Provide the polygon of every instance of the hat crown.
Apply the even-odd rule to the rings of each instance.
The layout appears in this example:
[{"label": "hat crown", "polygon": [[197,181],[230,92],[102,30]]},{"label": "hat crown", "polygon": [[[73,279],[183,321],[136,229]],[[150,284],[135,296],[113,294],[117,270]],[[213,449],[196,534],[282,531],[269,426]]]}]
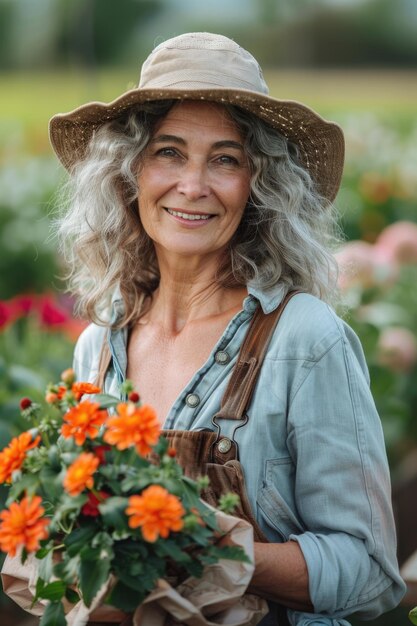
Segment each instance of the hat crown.
[{"label": "hat crown", "polygon": [[208,33],[187,33],[168,40],[158,45],[144,62],[141,73],[139,89],[242,89],[264,94],[269,92],[260,67],[255,58],[232,40],[224,36]]}]

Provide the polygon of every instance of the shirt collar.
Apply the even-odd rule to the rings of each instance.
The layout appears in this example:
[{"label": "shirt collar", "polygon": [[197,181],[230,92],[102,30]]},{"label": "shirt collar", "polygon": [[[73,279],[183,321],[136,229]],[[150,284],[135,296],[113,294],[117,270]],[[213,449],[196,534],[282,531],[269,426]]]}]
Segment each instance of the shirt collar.
[{"label": "shirt collar", "polygon": [[[243,306],[244,310],[253,311],[256,307],[256,301],[260,302],[263,312],[266,314],[270,313],[278,307],[282,300],[285,294],[285,287],[281,284],[276,285],[266,290],[262,289],[253,282],[248,282],[248,297],[244,299]],[[124,312],[124,304],[119,292],[113,299],[112,306],[111,325],[113,325],[120,319]]]},{"label": "shirt collar", "polygon": [[267,314],[275,310],[283,300],[285,293],[285,288],[283,284],[278,284],[266,290],[262,289],[253,282],[248,282],[248,290],[249,296],[258,300],[264,313]]}]

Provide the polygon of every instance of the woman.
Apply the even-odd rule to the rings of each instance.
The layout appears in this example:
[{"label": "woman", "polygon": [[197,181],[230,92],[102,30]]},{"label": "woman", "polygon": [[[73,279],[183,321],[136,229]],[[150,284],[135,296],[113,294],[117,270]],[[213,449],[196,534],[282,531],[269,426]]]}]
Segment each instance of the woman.
[{"label": "woman", "polygon": [[[256,534],[255,571],[250,590],[269,599],[271,609],[263,624],[277,624],[277,603],[287,608],[279,623],[288,618],[291,624],[347,624],[343,617],[355,613],[367,620],[397,605],[404,592],[395,557],[395,532],[390,504],[389,477],[380,423],[369,391],[367,370],[358,339],[326,303],[334,297],[336,273],[330,249],[334,231],[330,206],[337,192],[343,167],[343,137],[340,129],[299,103],[271,99],[256,60],[231,40],[219,35],[196,33],[179,36],[158,46],[144,63],[139,86],[110,104],[92,103],[51,120],[51,141],[58,156],[71,173],[69,205],[59,230],[69,244],[72,284],[80,299],[80,309],[94,322],[81,336],[74,355],[78,379],[93,381],[105,373],[104,389],[115,394],[126,376],[133,381],[144,401],[154,406],[165,429],[202,433],[221,428],[224,455],[236,443]],[[216,418],[255,310],[268,314],[277,311],[287,293],[292,295],[274,331],[242,423]]]}]

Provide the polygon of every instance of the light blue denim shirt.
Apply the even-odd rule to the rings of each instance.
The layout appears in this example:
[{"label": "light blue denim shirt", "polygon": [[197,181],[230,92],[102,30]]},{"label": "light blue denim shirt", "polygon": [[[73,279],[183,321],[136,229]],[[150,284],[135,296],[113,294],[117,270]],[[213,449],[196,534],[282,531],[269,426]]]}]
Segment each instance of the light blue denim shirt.
[{"label": "light blue denim shirt", "polygon": [[[355,612],[361,619],[370,619],[396,606],[403,596],[405,587],[399,575],[396,557],[396,538],[390,498],[390,480],[381,425],[370,393],[368,372],[360,342],[350,327],[339,318],[329,306],[313,296],[303,293],[295,296],[288,304],[271,340],[248,411],[249,423],[235,432],[249,498],[258,523],[271,542],[298,541],[308,566],[310,594],[315,614],[287,611],[292,626],[339,625],[348,624],[343,618]],[[259,301],[265,313],[274,310],[282,300],[284,290],[279,287],[266,293],[250,287],[242,309],[231,321],[207,361],[182,391],[169,412],[164,427],[183,430],[213,428],[212,417],[219,409],[221,400],[251,318]],[[105,384],[106,393],[119,394],[119,385],[125,378],[127,330],[114,331],[91,325],[82,334],[76,348],[74,366],[79,380],[93,381],[97,373],[99,354],[106,332],[113,359]],[[231,423],[221,419],[222,435],[231,436]],[[122,302],[115,301],[114,316],[118,315]]]}]

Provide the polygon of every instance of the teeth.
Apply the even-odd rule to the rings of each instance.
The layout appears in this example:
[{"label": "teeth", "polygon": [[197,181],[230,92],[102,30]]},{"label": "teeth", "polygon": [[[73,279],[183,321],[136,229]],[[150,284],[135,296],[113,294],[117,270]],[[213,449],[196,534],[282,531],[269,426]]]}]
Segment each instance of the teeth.
[{"label": "teeth", "polygon": [[167,212],[172,215],[175,216],[192,221],[197,220],[207,220],[212,216],[208,215],[190,214],[189,214],[169,209],[167,209]]}]

